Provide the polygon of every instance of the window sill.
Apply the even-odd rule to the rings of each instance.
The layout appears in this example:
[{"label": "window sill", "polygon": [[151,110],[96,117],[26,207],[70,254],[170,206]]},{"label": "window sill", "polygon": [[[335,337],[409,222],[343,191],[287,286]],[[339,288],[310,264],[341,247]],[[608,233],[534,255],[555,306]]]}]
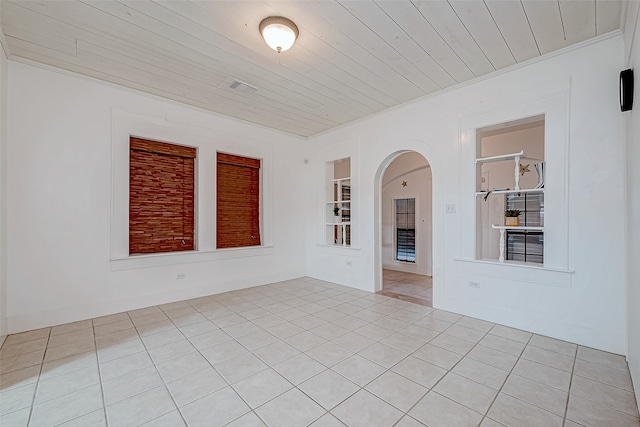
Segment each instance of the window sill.
[{"label": "window sill", "polygon": [[480,260],[472,259],[454,258],[455,262],[468,274],[491,277],[508,280],[561,287],[571,287],[571,279],[575,271],[566,269],[547,267],[540,265],[510,261],[500,262],[496,260]]},{"label": "window sill", "polygon": [[182,264],[205,262],[229,259],[271,255],[273,252],[273,246],[258,246],[254,247],[231,248],[203,251],[190,251],[152,254],[136,255],[119,258],[111,258],[110,262],[111,270],[116,271],[163,266]]}]

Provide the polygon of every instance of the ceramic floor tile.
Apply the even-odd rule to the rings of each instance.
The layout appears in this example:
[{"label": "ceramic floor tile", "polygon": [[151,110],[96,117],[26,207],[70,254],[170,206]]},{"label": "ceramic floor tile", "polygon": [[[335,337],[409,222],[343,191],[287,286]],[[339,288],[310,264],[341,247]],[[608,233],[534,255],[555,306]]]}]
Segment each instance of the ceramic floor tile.
[{"label": "ceramic floor tile", "polygon": [[210,363],[214,365],[249,352],[245,348],[234,340],[230,340],[200,350],[200,352]]},{"label": "ceramic floor tile", "polygon": [[100,383],[100,379],[97,366],[93,366],[85,368],[45,380],[41,380],[38,385],[35,402],[36,404],[44,402],[88,387]]},{"label": "ceramic floor tile", "polygon": [[408,353],[402,352],[384,344],[377,343],[358,353],[358,354],[386,368],[390,368],[409,355]]},{"label": "ceramic floor tile", "polygon": [[325,366],[304,354],[300,354],[272,367],[289,381],[295,385],[297,385],[327,369]]},{"label": "ceramic floor tile", "polygon": [[194,352],[168,361],[155,366],[165,382],[170,382],[183,377],[187,375],[204,369],[210,366],[206,359],[199,352]]},{"label": "ceramic floor tile", "polygon": [[179,329],[184,336],[188,338],[208,332],[210,332],[219,329],[214,323],[210,321],[205,319],[206,320],[185,326],[179,327]]},{"label": "ceramic floor tile", "polygon": [[500,392],[491,408],[487,414],[490,418],[510,427],[538,427],[542,426],[549,427],[562,427],[563,423],[563,419],[556,415]]},{"label": "ceramic floor tile", "polygon": [[274,398],[293,388],[293,385],[272,369],[266,369],[233,384],[235,390],[253,410]]},{"label": "ceramic floor tile", "polygon": [[[624,357],[421,305],[432,303],[432,280],[423,276],[385,270],[385,287],[392,297],[361,291],[315,279],[301,278],[56,326],[8,336],[0,351],[0,425],[25,426],[32,411],[32,425],[106,426],[105,403],[110,425],[137,425],[175,427],[189,425],[268,426],[272,425],[329,427],[351,425],[441,426],[522,427],[531,426],[552,427],[564,421],[564,427],[640,427],[629,370]],[[402,292],[414,293],[417,304],[406,296]],[[561,420],[567,407],[568,420]]]},{"label": "ceramic floor tile", "polygon": [[574,359],[570,357],[566,356],[547,350],[532,346],[527,346],[522,354],[522,358],[532,361],[567,372],[571,373],[573,369]]},{"label": "ceramic floor tile", "polygon": [[390,404],[404,412],[408,411],[411,407],[427,393],[428,389],[402,376],[391,371],[387,371],[367,385],[365,389]]},{"label": "ceramic floor tile", "polygon": [[425,344],[426,342],[425,340],[419,339],[398,333],[395,333],[384,339],[380,341],[380,343],[391,347],[395,349],[408,354],[412,353]]},{"label": "ceramic floor tile", "polygon": [[451,372],[450,372],[432,389],[439,394],[447,398],[479,413],[484,414],[492,403],[498,391],[488,387]]},{"label": "ceramic floor tile", "polygon": [[639,419],[615,410],[607,406],[601,405],[589,400],[584,399],[574,395],[570,395],[566,418],[569,420],[576,422],[585,427],[600,427],[604,426],[611,427],[639,427],[640,423]]},{"label": "ceramic floor tile", "polygon": [[577,353],[577,359],[585,360],[589,362],[607,367],[624,371],[628,371],[628,366],[624,357],[619,355],[614,354],[590,348],[579,346]]},{"label": "ceramic floor tile", "polygon": [[209,367],[185,376],[177,380],[167,383],[168,388],[176,403],[180,408],[205,396],[226,387],[228,384],[215,369]]},{"label": "ceramic floor tile", "polygon": [[464,317],[455,323],[457,325],[462,326],[480,331],[485,333],[490,331],[494,325],[493,323],[469,317]]},{"label": "ceramic floor tile", "polygon": [[223,376],[228,383],[233,384],[241,380],[268,368],[268,366],[257,357],[250,353],[248,353],[243,355],[235,357],[219,364],[215,365],[216,370]]},{"label": "ceramic floor tile", "polygon": [[523,343],[527,344],[533,335],[533,334],[528,332],[516,329],[501,325],[496,325],[488,332],[492,335],[498,336]]},{"label": "ceramic floor tile", "polygon": [[159,347],[152,348],[147,351],[156,365],[157,365],[172,359],[191,353],[196,351],[195,347],[186,339],[182,339]]},{"label": "ceramic floor tile", "polygon": [[577,345],[548,337],[537,335],[533,335],[528,345],[530,345],[551,351],[573,358],[575,358],[577,350]]},{"label": "ceramic floor tile", "polygon": [[515,365],[518,359],[516,356],[501,352],[481,345],[477,345],[468,353],[467,357],[484,363],[509,372]]},{"label": "ceramic floor tile", "polygon": [[359,334],[354,332],[351,332],[336,338],[331,341],[337,344],[344,348],[353,352],[359,352],[376,343],[376,341],[372,339]]},{"label": "ceramic floor tile", "polygon": [[94,327],[102,326],[111,323],[122,321],[130,320],[129,314],[125,313],[118,313],[116,314],[104,316],[97,318],[92,319]]},{"label": "ceramic floor tile", "polygon": [[105,412],[103,408],[98,410],[90,413],[73,419],[64,423],[63,423],[58,426],[65,427],[107,427]]},{"label": "ceramic floor tile", "polygon": [[249,350],[253,350],[273,343],[279,341],[279,339],[265,331],[260,331],[255,333],[247,335],[237,338],[237,341]]},{"label": "ceramic floor tile", "polygon": [[422,423],[421,423],[413,418],[407,415],[406,415],[394,426],[397,427],[423,427],[426,425]]},{"label": "ceramic floor tile", "polygon": [[107,381],[121,376],[130,374],[136,371],[153,365],[152,360],[146,352],[142,352],[110,361],[99,365],[101,374],[102,381]]},{"label": "ceramic floor tile", "polygon": [[172,329],[166,331],[155,333],[156,334],[142,336],[142,340],[144,344],[147,349],[151,349],[184,339],[184,335],[177,329]]},{"label": "ceramic floor tile", "polygon": [[260,348],[253,351],[253,353],[259,357],[270,366],[276,365],[301,353],[298,350],[282,341],[278,341],[274,343]]},{"label": "ceramic floor tile", "polygon": [[143,351],[147,351],[143,343],[140,339],[132,340],[104,347],[97,350],[98,359],[100,363],[106,362]]},{"label": "ceramic floor tile", "polygon": [[37,382],[40,371],[40,366],[33,366],[30,367],[0,375],[0,392],[5,392],[10,390],[16,388],[31,384],[35,384]]},{"label": "ceramic floor tile", "polygon": [[456,365],[452,371],[467,378],[497,390],[501,387],[506,379],[508,372],[468,358],[465,358]]},{"label": "ceramic floor tile", "polygon": [[578,359],[575,361],[574,374],[616,387],[630,391],[634,391],[629,372],[624,371],[607,367]]},{"label": "ceramic floor tile", "polygon": [[361,356],[356,354],[334,366],[331,369],[345,377],[360,386],[364,386],[387,370],[383,367]]},{"label": "ceramic floor tile", "polygon": [[408,412],[410,416],[431,427],[474,427],[478,425],[482,419],[482,415],[471,410],[437,393],[431,391]]},{"label": "ceramic floor tile", "polygon": [[254,412],[250,412],[233,421],[224,427],[267,427]]},{"label": "ceramic floor tile", "polygon": [[360,389],[360,387],[338,374],[330,370],[327,370],[304,382],[297,387],[327,410],[330,410],[356,392]]},{"label": "ceramic floor tile", "polygon": [[131,426],[137,426],[153,420],[176,409],[175,405],[164,385],[144,392],[106,407],[108,423],[110,427]]},{"label": "ceramic floor tile", "polygon": [[506,353],[519,357],[522,353],[527,344],[523,343],[498,336],[489,334],[488,334],[478,343],[484,346]]},{"label": "ceramic floor tile", "polygon": [[446,370],[417,358],[412,356],[410,356],[403,360],[392,368],[392,371],[397,373],[427,388],[433,387],[447,372]]},{"label": "ceramic floor tile", "polygon": [[319,418],[325,413],[324,409],[307,396],[297,389],[294,388],[279,396],[255,410],[259,417],[265,421],[268,426],[273,427],[302,427],[307,426]]},{"label": "ceramic floor tile", "polygon": [[44,350],[48,345],[48,341],[51,339],[47,337],[11,345],[3,345],[0,351],[0,359],[4,359],[4,360],[18,356],[23,354],[41,350]]},{"label": "ceramic floor tile", "polygon": [[103,406],[102,394],[100,385],[95,385],[33,406],[30,425],[35,427],[56,425],[95,411],[99,409]]},{"label": "ceramic floor tile", "polygon": [[10,335],[5,339],[5,341],[2,347],[17,344],[42,338],[47,338],[50,334],[52,328],[44,328]]},{"label": "ceramic floor tile", "polygon": [[184,427],[185,425],[184,421],[182,417],[178,411],[172,411],[146,423],[142,424],[142,427]]},{"label": "ceramic floor tile", "polygon": [[96,352],[91,351],[45,363],[42,366],[42,370],[40,376],[40,380],[43,380],[51,378],[70,372],[92,366],[98,366]]},{"label": "ceramic floor tile", "polygon": [[0,415],[5,415],[22,409],[31,407],[33,400],[34,394],[36,387],[35,383],[5,391],[0,392]]},{"label": "ceramic floor tile", "polygon": [[517,363],[512,372],[516,374],[532,380],[564,391],[568,391],[570,383],[571,377],[569,373],[534,362],[523,359],[520,359]]},{"label": "ceramic floor tile", "polygon": [[328,413],[323,416],[310,425],[310,427],[344,427],[345,425],[332,415],[333,414]]},{"label": "ceramic floor tile", "polygon": [[330,367],[346,359],[354,354],[354,353],[331,342],[327,342],[307,351],[306,354],[310,356],[324,365]]},{"label": "ceramic floor tile", "polygon": [[25,409],[12,412],[6,414],[0,413],[0,425],[4,426],[19,427],[26,427],[28,423],[29,416],[31,411],[31,407]]},{"label": "ceramic floor tile", "polygon": [[301,351],[306,351],[328,341],[312,332],[308,331],[304,331],[304,332],[297,334],[285,339],[286,340],[283,341]]},{"label": "ceramic floor tile", "polygon": [[502,389],[501,392],[563,417],[567,402],[568,396],[568,392],[550,387],[517,375],[510,375]]},{"label": "ceramic floor tile", "polygon": [[573,395],[604,405],[638,418],[638,411],[635,398],[634,393],[629,391],[610,386],[602,383],[578,376],[573,376],[570,392]]},{"label": "ceramic floor tile", "polygon": [[413,356],[440,367],[449,370],[463,357],[461,355],[434,345],[428,343],[413,353]]},{"label": "ceramic floor tile", "polygon": [[344,423],[351,427],[381,427],[394,425],[404,414],[397,409],[365,390],[361,390],[331,411],[331,413]]},{"label": "ceramic floor tile", "polygon": [[138,394],[152,389],[164,384],[155,367],[151,366],[135,372],[129,375],[119,377],[102,383],[104,399],[106,405],[110,405],[126,399]]}]

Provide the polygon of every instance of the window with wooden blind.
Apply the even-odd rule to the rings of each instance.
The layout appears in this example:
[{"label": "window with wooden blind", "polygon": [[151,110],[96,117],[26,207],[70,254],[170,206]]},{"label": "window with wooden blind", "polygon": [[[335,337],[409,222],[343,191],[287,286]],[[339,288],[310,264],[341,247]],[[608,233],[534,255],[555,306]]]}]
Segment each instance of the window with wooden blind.
[{"label": "window with wooden blind", "polygon": [[232,248],[261,245],[260,228],[260,174],[261,160],[223,153],[217,153],[217,248]]},{"label": "window with wooden blind", "polygon": [[130,137],[129,221],[129,255],[195,250],[195,214],[194,201],[196,148],[188,147]]}]

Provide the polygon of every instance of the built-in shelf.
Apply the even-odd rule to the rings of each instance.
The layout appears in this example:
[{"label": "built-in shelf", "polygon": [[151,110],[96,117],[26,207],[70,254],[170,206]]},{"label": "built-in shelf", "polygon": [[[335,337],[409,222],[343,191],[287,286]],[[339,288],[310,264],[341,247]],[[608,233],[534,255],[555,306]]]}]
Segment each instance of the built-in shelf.
[{"label": "built-in shelf", "polygon": [[349,225],[352,223],[349,221],[345,221],[347,222],[329,222],[325,224],[329,226],[338,225],[338,226],[345,225]]},{"label": "built-in shelf", "polygon": [[532,226],[502,226],[493,224],[491,228],[498,229],[504,229],[504,230],[508,229],[521,230],[540,231],[544,231],[544,227]]},{"label": "built-in shelf", "polygon": [[503,263],[505,260],[504,256],[505,244],[505,231],[508,230],[536,231],[544,231],[544,227],[534,226],[505,226],[492,224],[492,228],[500,230],[500,238],[499,247],[500,251],[499,262]]},{"label": "built-in shelf", "polygon": [[350,203],[352,201],[350,200],[339,200],[334,201],[330,201],[326,202],[328,204],[346,203]]},{"label": "built-in shelf", "polygon": [[544,188],[540,188],[536,189],[530,189],[508,190],[492,190],[491,192],[487,191],[480,191],[475,193],[476,196],[481,195],[486,195],[487,193],[492,194],[507,194],[530,193],[539,193],[544,192]]},{"label": "built-in shelf", "polygon": [[512,159],[524,157],[524,152],[523,150],[517,153],[507,154],[495,156],[480,158],[476,158],[476,163],[487,163],[501,161],[510,160]]}]

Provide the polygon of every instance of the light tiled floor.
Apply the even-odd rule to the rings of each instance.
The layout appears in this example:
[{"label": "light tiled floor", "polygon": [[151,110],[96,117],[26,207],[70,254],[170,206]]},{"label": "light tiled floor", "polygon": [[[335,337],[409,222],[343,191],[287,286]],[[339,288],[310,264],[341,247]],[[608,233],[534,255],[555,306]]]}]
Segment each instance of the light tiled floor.
[{"label": "light tiled floor", "polygon": [[432,278],[433,277],[385,269],[383,271],[383,288],[379,294],[429,307],[433,307],[433,289]]},{"label": "light tiled floor", "polygon": [[624,357],[391,298],[306,278],[174,303],[9,336],[0,352],[0,426],[15,426],[140,426],[343,426],[455,426],[571,427],[640,426],[630,377]]}]

